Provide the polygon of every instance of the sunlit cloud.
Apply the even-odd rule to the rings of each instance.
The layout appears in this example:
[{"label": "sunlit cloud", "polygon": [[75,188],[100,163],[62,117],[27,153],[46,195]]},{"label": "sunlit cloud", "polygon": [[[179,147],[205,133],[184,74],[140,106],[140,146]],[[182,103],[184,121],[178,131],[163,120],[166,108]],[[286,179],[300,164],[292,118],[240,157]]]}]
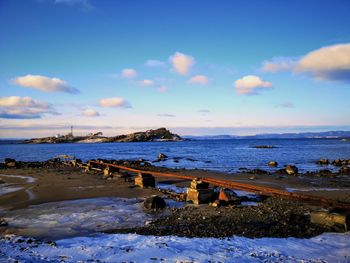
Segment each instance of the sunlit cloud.
[{"label": "sunlit cloud", "polygon": [[318,80],[337,81],[350,82],[350,44],[338,44],[336,45],[327,46],[310,52],[299,59],[287,58],[279,58],[264,62],[262,68],[263,71],[267,72],[290,71],[297,74],[306,74]]},{"label": "sunlit cloud", "polygon": [[125,68],[127,69],[123,69],[121,73],[121,76],[125,78],[133,78],[137,76],[137,74],[136,70],[135,70],[131,68]]},{"label": "sunlit cloud", "polygon": [[198,75],[194,76],[187,82],[191,84],[197,84],[206,85],[210,82],[209,81],[208,77],[207,77],[203,75]]},{"label": "sunlit cloud", "polygon": [[152,86],[154,85],[154,81],[149,79],[143,79],[145,80],[138,81],[138,84],[142,86]]},{"label": "sunlit cloud", "polygon": [[71,86],[65,81],[61,79],[57,78],[52,78],[44,76],[38,75],[33,75],[27,74],[29,75],[18,77],[17,77],[11,80],[11,83],[22,87],[29,88],[37,89],[46,92],[58,92],[75,93],[79,93],[79,90]]},{"label": "sunlit cloud", "polygon": [[34,100],[29,97],[25,97],[11,96],[9,97],[0,97],[0,118],[13,119],[34,119],[41,118],[45,114],[59,115],[59,113],[55,111],[51,105],[45,102]]},{"label": "sunlit cloud", "polygon": [[256,94],[259,89],[267,89],[272,87],[272,83],[267,81],[262,80],[260,77],[253,75],[247,75],[235,81],[233,85],[238,93],[241,94],[245,95],[252,94]]},{"label": "sunlit cloud", "polygon": [[145,66],[152,67],[161,67],[165,66],[165,62],[158,60],[148,60],[145,62]]},{"label": "sunlit cloud", "polygon": [[108,107],[125,108],[131,108],[131,107],[130,103],[123,98],[121,97],[111,97],[113,98],[108,98],[100,99],[99,104],[102,107]]},{"label": "sunlit cloud", "polygon": [[177,73],[181,75],[187,75],[190,71],[192,67],[195,63],[195,59],[191,56],[178,52],[177,52],[169,58],[169,60],[172,66],[173,70]]},{"label": "sunlit cloud", "polygon": [[337,44],[339,45],[334,45],[320,48],[307,54],[302,58],[298,62],[294,70],[297,73],[305,73],[310,75],[319,80],[333,80],[350,82],[350,44]]},{"label": "sunlit cloud", "polygon": [[96,117],[100,116],[99,112],[95,111],[97,110],[89,109],[85,109],[82,113],[83,116],[90,117]]}]

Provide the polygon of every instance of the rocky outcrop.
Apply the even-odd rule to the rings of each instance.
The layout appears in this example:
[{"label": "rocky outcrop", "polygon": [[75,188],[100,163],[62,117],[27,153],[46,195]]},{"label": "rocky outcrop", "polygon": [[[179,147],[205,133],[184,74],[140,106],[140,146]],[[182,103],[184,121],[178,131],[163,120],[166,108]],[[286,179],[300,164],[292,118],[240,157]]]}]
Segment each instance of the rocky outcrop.
[{"label": "rocky outcrop", "polygon": [[165,128],[160,128],[153,130],[148,130],[144,132],[138,132],[125,135],[120,135],[112,137],[104,137],[99,134],[95,134],[86,136],[74,136],[74,137],[70,135],[58,137],[52,137],[36,138],[22,141],[23,143],[32,144],[36,144],[67,143],[93,143],[116,142],[143,142],[166,141],[184,141],[179,135],[171,133],[170,131]]},{"label": "rocky outcrop", "polygon": [[164,199],[162,197],[155,195],[150,197],[149,197],[145,199],[144,204],[145,209],[151,210],[155,210],[164,209],[166,207],[166,203]]}]

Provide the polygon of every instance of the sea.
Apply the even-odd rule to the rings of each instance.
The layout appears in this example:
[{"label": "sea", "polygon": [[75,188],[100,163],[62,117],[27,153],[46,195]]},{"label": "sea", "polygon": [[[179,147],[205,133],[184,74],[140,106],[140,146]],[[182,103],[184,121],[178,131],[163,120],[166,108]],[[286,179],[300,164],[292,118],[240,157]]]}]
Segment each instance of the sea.
[{"label": "sea", "polygon": [[[339,139],[225,139],[221,140],[191,140],[179,142],[101,143],[84,144],[80,143],[70,144],[21,144],[11,141],[1,141],[0,146],[0,162],[7,158],[12,158],[22,161],[44,161],[62,154],[71,155],[84,161],[91,159],[124,159],[133,160],[144,159],[155,165],[173,168],[200,169],[204,169],[230,173],[234,173],[243,168],[271,170],[278,169],[288,164],[296,165],[301,172],[325,169],[335,170],[339,168],[331,166],[319,166],[315,162],[321,158],[327,158],[331,160],[338,159],[350,159],[350,141],[343,141]],[[165,154],[169,157],[166,161],[156,162],[159,153]],[[271,168],[266,164],[272,160],[277,161],[279,165],[277,168]],[[267,149],[254,147],[262,145],[267,145],[276,147]]]}]

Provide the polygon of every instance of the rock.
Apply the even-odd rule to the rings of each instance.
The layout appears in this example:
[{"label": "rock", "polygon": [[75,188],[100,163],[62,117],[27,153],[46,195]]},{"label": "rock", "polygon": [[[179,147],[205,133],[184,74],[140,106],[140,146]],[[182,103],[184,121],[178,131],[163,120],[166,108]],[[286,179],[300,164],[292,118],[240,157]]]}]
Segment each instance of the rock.
[{"label": "rock", "polygon": [[328,226],[338,230],[343,231],[345,232],[349,230],[350,219],[350,215],[349,212],[345,212],[337,213],[326,211],[318,211],[316,212],[311,212],[310,219],[311,223],[318,224],[325,226]]},{"label": "rock", "polygon": [[278,165],[279,164],[275,161],[270,161],[268,164],[268,166],[273,167],[277,167]]},{"label": "rock", "polygon": [[166,203],[164,199],[163,198],[156,195],[153,195],[153,196],[146,198],[144,202],[144,207],[149,210],[155,210],[164,209],[166,207]]},{"label": "rock", "polygon": [[316,164],[323,165],[329,165],[329,163],[330,163],[328,159],[321,159],[317,161],[316,160]]},{"label": "rock", "polygon": [[8,223],[5,219],[1,218],[0,219],[0,227],[3,227],[8,226]]},{"label": "rock", "polygon": [[195,189],[208,189],[209,185],[209,183],[204,182],[201,180],[197,178],[195,178],[191,181],[190,186],[190,188]]},{"label": "rock", "polygon": [[263,149],[267,149],[278,148],[276,146],[270,145],[256,145],[258,146],[254,146],[251,148]]},{"label": "rock", "polygon": [[9,158],[5,158],[5,166],[9,168],[17,167],[16,166],[16,160],[14,159]]},{"label": "rock", "polygon": [[288,175],[296,175],[298,172],[298,168],[296,166],[292,165],[287,165],[287,168],[286,166],[285,170]]},{"label": "rock", "polygon": [[332,165],[337,166],[342,166],[343,161],[339,159],[337,159],[333,161],[332,164]]},{"label": "rock", "polygon": [[214,198],[215,194],[213,190],[211,189],[199,189],[187,188],[187,195],[186,199],[187,201],[191,201],[195,204],[202,204],[211,202]]},{"label": "rock", "polygon": [[339,173],[342,174],[350,174],[350,167],[346,166],[342,166],[339,170]]},{"label": "rock", "polygon": [[158,156],[158,160],[164,160],[168,158],[168,156],[162,153],[161,152]]},{"label": "rock", "polygon": [[229,202],[232,201],[236,201],[237,199],[237,194],[234,192],[228,189],[226,189],[222,188],[219,193],[218,198],[218,200],[223,201]]},{"label": "rock", "polygon": [[141,187],[141,188],[152,187],[154,188],[155,186],[155,179],[151,174],[143,173],[139,173],[137,177],[135,179],[135,185]]}]

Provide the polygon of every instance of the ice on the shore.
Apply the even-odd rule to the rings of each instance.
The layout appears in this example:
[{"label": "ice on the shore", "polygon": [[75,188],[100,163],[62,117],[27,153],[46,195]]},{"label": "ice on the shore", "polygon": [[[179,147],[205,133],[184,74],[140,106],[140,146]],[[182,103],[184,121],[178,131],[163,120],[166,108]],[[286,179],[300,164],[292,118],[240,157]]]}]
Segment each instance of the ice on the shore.
[{"label": "ice on the shore", "polygon": [[161,190],[166,190],[176,193],[180,194],[181,193],[186,193],[187,188],[185,187],[179,187],[175,185],[171,184],[159,183],[157,183],[156,188],[160,189]]},{"label": "ice on the shore", "polygon": [[103,234],[92,237],[79,237],[59,240],[54,244],[32,242],[28,244],[26,239],[14,236],[5,237],[0,239],[0,261],[13,262],[17,260],[25,262],[49,262],[87,262],[99,260],[103,262],[333,262],[350,262],[350,232],[343,234],[328,233],[309,239],[285,238],[263,238],[253,239],[242,237],[235,237],[222,239],[212,238],[189,238],[170,236],[159,237],[155,236],[145,236],[133,234]]},{"label": "ice on the shore", "polygon": [[9,227],[13,229],[20,229],[20,233],[32,236],[56,239],[70,236],[85,235],[113,228],[125,228],[145,225],[146,221],[154,219],[154,215],[144,212],[143,208],[142,199],[110,198],[95,198],[91,199],[86,199],[66,201],[54,202],[31,206],[27,208],[18,210],[3,212],[3,218],[9,223]]},{"label": "ice on the shore", "polygon": [[36,178],[29,176],[13,175],[4,174],[0,174],[0,178],[2,177],[15,178],[22,179],[26,181],[26,183],[34,183],[36,180]]},{"label": "ice on the shore", "polygon": [[[4,195],[21,190],[24,188],[17,185],[19,184],[11,183],[1,183],[0,186],[0,196]],[[30,176],[11,175],[4,174],[0,174],[0,179],[3,178],[15,178],[23,180],[25,180],[25,183],[31,183],[35,182],[36,179]]]}]

